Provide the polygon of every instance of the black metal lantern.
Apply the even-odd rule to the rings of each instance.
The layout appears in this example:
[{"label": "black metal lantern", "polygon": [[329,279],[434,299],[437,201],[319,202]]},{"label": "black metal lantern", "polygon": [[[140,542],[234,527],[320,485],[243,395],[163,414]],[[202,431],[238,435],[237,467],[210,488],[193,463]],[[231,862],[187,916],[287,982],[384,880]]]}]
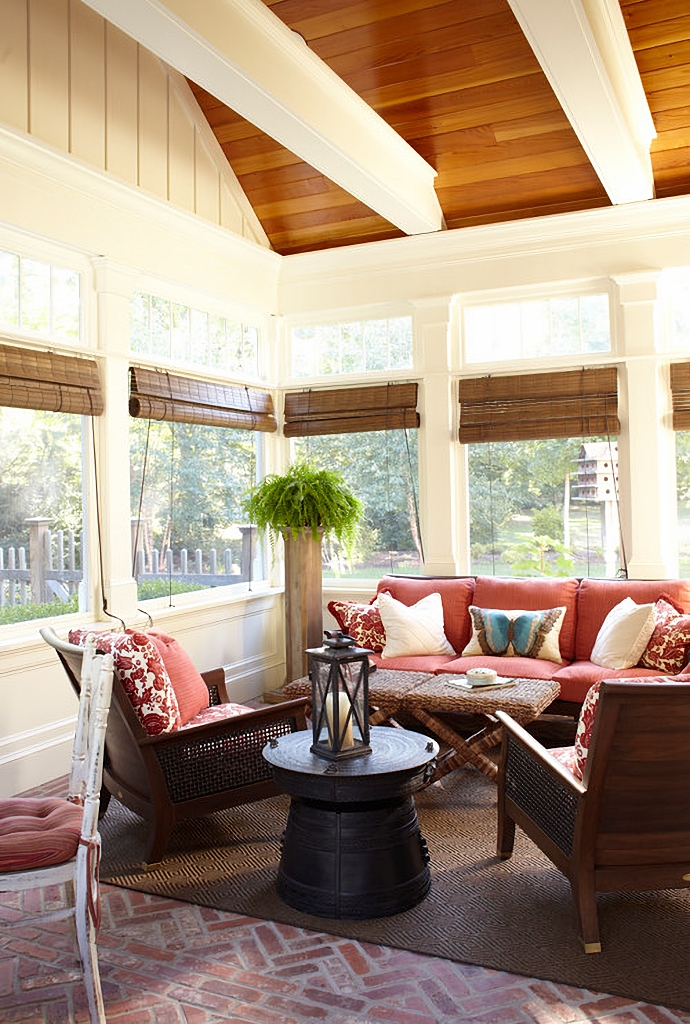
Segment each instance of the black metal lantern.
[{"label": "black metal lantern", "polygon": [[371,753],[370,740],[368,679],[370,650],[357,647],[355,641],[338,630],[326,631],[323,648],[307,650],[312,691],[312,717],[313,739],[311,750],[314,754],[333,761],[355,757]]}]

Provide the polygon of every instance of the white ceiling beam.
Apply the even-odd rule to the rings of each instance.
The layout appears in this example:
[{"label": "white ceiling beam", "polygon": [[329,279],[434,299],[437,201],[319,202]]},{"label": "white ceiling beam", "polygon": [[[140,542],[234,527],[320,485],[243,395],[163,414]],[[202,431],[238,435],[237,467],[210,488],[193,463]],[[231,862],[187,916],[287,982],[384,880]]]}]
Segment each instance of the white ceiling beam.
[{"label": "white ceiling beam", "polygon": [[656,134],[618,0],[508,0],[521,27],[612,203],[617,204],[654,198],[654,186],[649,147]]},{"label": "white ceiling beam", "polygon": [[89,7],[161,58],[408,235],[442,229],[443,215],[434,190],[436,171],[377,114],[259,0],[83,0]]}]

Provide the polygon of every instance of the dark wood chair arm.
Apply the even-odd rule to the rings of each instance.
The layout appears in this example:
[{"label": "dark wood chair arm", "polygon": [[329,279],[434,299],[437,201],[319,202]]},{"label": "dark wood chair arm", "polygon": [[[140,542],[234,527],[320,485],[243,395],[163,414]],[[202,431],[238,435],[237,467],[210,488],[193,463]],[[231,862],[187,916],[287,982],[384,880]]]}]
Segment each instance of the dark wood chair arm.
[{"label": "dark wood chair arm", "polygon": [[201,675],[209,691],[210,704],[213,706],[229,702],[229,697],[227,691],[225,677],[225,672],[223,668],[215,668],[201,673]]},{"label": "dark wood chair arm", "polygon": [[504,743],[509,736],[514,743],[520,744],[531,757],[542,766],[543,770],[555,776],[563,785],[566,789],[570,789],[579,796],[584,795],[586,788],[564,765],[550,754],[548,748],[545,747],[507,713],[497,709],[495,716],[502,723]]}]

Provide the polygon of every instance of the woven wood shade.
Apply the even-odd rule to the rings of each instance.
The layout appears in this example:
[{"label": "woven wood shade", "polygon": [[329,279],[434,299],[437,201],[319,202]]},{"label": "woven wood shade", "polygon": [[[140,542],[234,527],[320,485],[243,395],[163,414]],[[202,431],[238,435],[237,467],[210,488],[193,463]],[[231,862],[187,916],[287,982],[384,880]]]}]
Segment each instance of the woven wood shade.
[{"label": "woven wood shade", "polygon": [[237,385],[222,385],[138,367],[130,367],[130,387],[129,412],[132,417],[274,432],[277,428],[272,397],[268,392]]},{"label": "woven wood shade", "polygon": [[285,393],[284,431],[285,437],[313,436],[342,433],[349,433],[419,427],[420,418],[416,409],[418,385],[414,383],[405,383],[365,387],[311,390]]},{"label": "woven wood shade", "polygon": [[95,360],[4,345],[0,345],[0,405],[77,414],[100,415],[104,407],[97,364]]},{"label": "woven wood shade", "polygon": [[617,372],[615,367],[508,376],[493,376],[460,380],[459,397],[461,406],[459,438],[462,443],[615,435],[620,431],[617,410]]},{"label": "woven wood shade", "polygon": [[672,398],[673,417],[672,422],[674,430],[690,430],[690,363],[679,363],[670,365],[670,379]]}]

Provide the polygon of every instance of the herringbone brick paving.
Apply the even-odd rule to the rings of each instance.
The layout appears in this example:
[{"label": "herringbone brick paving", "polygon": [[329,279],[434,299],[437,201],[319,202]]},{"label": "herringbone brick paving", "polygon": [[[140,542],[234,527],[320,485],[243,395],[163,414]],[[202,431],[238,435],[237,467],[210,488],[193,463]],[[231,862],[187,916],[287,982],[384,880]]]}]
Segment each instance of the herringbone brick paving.
[{"label": "herringbone brick paving", "polygon": [[[115,1024],[212,1024],[217,1021],[250,1024],[348,1024],[365,1021],[383,1024],[429,1024],[433,1022],[468,1022],[472,1024],[597,1024],[690,1024],[689,1013],[385,947],[376,946],[104,885],[102,889],[103,918],[99,941],[99,960],[108,1022]],[[0,893],[0,1021],[27,1024],[75,1024],[89,1020],[70,922],[39,927],[31,923],[30,912],[55,902],[61,894],[57,886],[22,894]],[[43,791],[63,793],[64,780],[57,780]]]}]

